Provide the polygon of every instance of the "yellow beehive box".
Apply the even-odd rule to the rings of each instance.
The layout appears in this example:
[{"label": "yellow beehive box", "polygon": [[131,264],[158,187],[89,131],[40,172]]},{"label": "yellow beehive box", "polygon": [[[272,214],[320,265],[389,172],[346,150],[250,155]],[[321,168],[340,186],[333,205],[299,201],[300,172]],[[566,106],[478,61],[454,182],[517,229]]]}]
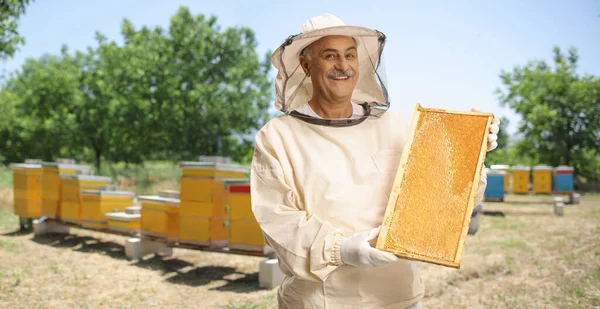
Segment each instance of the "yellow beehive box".
[{"label": "yellow beehive box", "polygon": [[13,173],[13,180],[14,214],[23,218],[36,218],[41,216],[42,186],[42,175],[41,164],[32,164],[22,163],[20,164],[11,164],[10,167]]},{"label": "yellow beehive box", "polygon": [[141,227],[141,214],[131,214],[123,212],[115,212],[111,213],[106,213],[105,216],[108,226],[108,230],[109,230],[121,233],[132,234],[136,234],[140,233]]},{"label": "yellow beehive box", "polygon": [[61,206],[60,208],[61,212],[59,217],[62,221],[67,222],[74,224],[80,224],[81,220],[81,206],[79,202],[70,200],[61,201]]},{"label": "yellow beehive box", "polygon": [[61,201],[80,201],[80,190],[96,190],[111,183],[112,177],[89,175],[59,175],[62,183]]},{"label": "yellow beehive box", "polygon": [[225,188],[224,184],[222,180],[201,177],[183,176],[180,183],[181,189],[181,199],[183,200],[201,202],[208,202],[223,203],[224,200]]},{"label": "yellow beehive box", "polygon": [[60,175],[62,183],[60,211],[60,218],[64,221],[80,225],[82,217],[82,208],[80,192],[84,190],[97,190],[101,187],[108,185],[112,181],[111,177],[88,175]]},{"label": "yellow beehive box", "polygon": [[517,165],[513,167],[513,193],[518,194],[529,194],[530,176],[530,167],[525,166],[521,165]]},{"label": "yellow beehive box", "polygon": [[508,165],[492,165],[491,164],[490,169],[495,170],[500,170],[505,172],[504,183],[504,191],[505,193],[509,192],[509,187],[510,179],[509,174],[510,176],[510,166]]},{"label": "yellow beehive box", "polygon": [[163,238],[170,242],[177,241],[179,233],[179,211],[180,201],[179,199],[167,198],[156,196],[141,196],[137,198],[141,205],[141,233],[145,235]]},{"label": "yellow beehive box", "polygon": [[180,199],[180,192],[175,190],[160,190],[158,194],[159,197],[173,198]]},{"label": "yellow beehive box", "polygon": [[538,165],[533,167],[533,192],[536,194],[552,194],[552,175],[553,167],[546,165]]},{"label": "yellow beehive box", "polygon": [[14,201],[14,214],[22,218],[39,218],[41,215],[41,202],[34,200],[22,199],[18,199]]},{"label": "yellow beehive box", "polygon": [[225,224],[226,220],[225,218],[213,218],[191,217],[181,217],[180,220],[179,241],[180,243],[204,246],[209,246],[217,248],[227,246],[228,238],[228,231]]},{"label": "yellow beehive box", "polygon": [[128,207],[132,205],[135,196],[135,192],[119,191],[89,190],[82,190],[80,193],[82,212],[82,219],[81,223],[83,227],[95,229],[108,229],[108,223],[104,214],[114,212],[123,212]]},{"label": "yellow beehive box", "polygon": [[250,188],[248,180],[241,180],[237,181],[227,181],[227,208],[229,220],[256,220],[252,211],[251,204]]},{"label": "yellow beehive box", "polygon": [[193,177],[216,178],[246,178],[250,170],[246,167],[231,164],[227,164],[212,162],[182,162],[181,165],[183,177]]},{"label": "yellow beehive box", "polygon": [[248,180],[227,181],[227,197],[228,203],[227,207],[229,219],[228,223],[229,233],[229,248],[237,250],[254,251],[266,253],[270,250],[266,243],[261,230],[252,211],[250,191],[250,185]]},{"label": "yellow beehive box", "polygon": [[266,252],[268,246],[265,241],[262,231],[258,223],[254,220],[232,220],[228,222],[229,228],[229,248],[238,250],[251,251]]},{"label": "yellow beehive box", "polygon": [[217,217],[225,217],[227,213],[225,201],[219,202],[200,202],[184,200],[181,200],[180,209],[180,216],[191,217],[202,217],[206,218]]},{"label": "yellow beehive box", "polygon": [[43,182],[42,191],[42,215],[51,218],[59,218],[61,213],[60,206],[61,205],[62,181],[59,175],[90,175],[92,171],[90,166],[86,165],[68,164],[52,162],[43,162],[42,167]]},{"label": "yellow beehive box", "polygon": [[204,202],[213,202],[222,203],[225,192],[225,186],[222,180],[229,179],[238,179],[246,177],[249,170],[247,168],[229,164],[205,162],[183,162],[181,165],[182,170],[181,189],[181,200]]},{"label": "yellow beehive box", "polygon": [[486,154],[489,129],[494,114],[475,112],[457,112],[438,109],[423,108],[417,103],[407,141],[400,157],[397,171],[389,199],[381,230],[376,247],[381,250],[393,253],[402,258],[432,263],[455,268],[460,267],[464,245]]}]

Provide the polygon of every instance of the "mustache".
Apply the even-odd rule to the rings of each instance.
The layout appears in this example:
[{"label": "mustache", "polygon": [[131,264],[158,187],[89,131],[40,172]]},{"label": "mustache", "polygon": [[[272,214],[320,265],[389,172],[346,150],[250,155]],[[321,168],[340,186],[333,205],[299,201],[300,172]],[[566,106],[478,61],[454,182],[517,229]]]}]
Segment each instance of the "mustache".
[{"label": "mustache", "polygon": [[355,75],[355,71],[351,69],[345,71],[343,70],[334,70],[327,73],[327,77],[332,78],[347,77],[351,77]]}]

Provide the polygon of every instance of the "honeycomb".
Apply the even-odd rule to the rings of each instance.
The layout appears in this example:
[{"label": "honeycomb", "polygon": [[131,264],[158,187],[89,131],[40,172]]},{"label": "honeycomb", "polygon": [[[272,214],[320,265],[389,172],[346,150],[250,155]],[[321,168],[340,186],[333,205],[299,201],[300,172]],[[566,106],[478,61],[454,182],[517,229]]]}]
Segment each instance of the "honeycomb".
[{"label": "honeycomb", "polygon": [[459,267],[462,246],[470,218],[479,176],[486,151],[484,141],[487,137],[488,128],[493,115],[480,113],[452,113],[439,110],[419,108],[415,115],[417,122],[412,133],[413,140],[407,149],[408,153],[401,162],[401,180],[395,182],[388,210],[378,245],[379,249],[394,253],[399,256],[454,267]]}]

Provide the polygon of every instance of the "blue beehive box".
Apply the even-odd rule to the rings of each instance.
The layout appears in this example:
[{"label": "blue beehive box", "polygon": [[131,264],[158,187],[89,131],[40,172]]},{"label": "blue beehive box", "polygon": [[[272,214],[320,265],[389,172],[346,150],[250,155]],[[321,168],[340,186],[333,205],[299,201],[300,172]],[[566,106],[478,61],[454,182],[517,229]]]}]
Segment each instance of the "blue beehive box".
[{"label": "blue beehive box", "polygon": [[487,184],[486,188],[484,192],[484,196],[485,200],[497,200],[504,201],[505,192],[504,188],[506,173],[505,171],[492,169],[486,169],[487,175]]},{"label": "blue beehive box", "polygon": [[554,192],[560,193],[562,192],[569,193],[574,191],[574,168],[567,166],[559,166],[554,169]]}]

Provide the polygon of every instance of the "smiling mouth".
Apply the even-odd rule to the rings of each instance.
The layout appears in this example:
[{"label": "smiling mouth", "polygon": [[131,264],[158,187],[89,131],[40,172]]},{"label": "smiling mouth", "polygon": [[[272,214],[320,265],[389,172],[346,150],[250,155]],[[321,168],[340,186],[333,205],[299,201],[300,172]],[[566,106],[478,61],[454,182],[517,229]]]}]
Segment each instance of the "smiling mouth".
[{"label": "smiling mouth", "polygon": [[345,76],[338,76],[334,77],[331,77],[329,78],[334,80],[338,81],[336,80],[342,81],[347,80],[351,77]]}]

